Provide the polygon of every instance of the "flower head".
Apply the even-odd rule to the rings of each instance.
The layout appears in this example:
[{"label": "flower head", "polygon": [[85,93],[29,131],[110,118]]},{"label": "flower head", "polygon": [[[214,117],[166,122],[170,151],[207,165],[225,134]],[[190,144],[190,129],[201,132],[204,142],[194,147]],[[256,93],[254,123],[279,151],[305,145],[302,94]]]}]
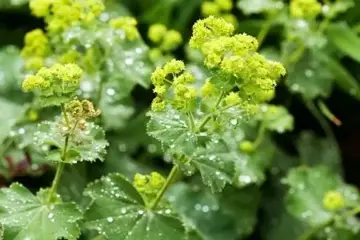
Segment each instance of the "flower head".
[{"label": "flower head", "polygon": [[290,3],[290,13],[292,17],[297,18],[315,18],[321,11],[321,4],[316,0],[292,0]]},{"label": "flower head", "polygon": [[131,17],[120,17],[110,20],[109,24],[112,28],[117,29],[123,30],[125,34],[127,39],[130,40],[134,40],[138,38],[139,38],[140,35],[137,29],[137,22],[135,18]]}]

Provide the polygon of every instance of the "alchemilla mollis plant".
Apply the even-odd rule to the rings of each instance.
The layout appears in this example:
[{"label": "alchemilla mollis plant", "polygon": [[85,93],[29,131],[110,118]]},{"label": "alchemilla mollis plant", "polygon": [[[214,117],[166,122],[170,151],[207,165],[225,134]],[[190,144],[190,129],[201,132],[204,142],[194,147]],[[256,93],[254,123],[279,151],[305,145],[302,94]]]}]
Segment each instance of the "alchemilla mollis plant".
[{"label": "alchemilla mollis plant", "polygon": [[[0,143],[0,239],[9,240],[141,240],[240,240],[244,239],[279,240],[357,240],[360,236],[360,198],[358,189],[344,181],[338,139],[332,130],[343,124],[327,101],[337,89],[359,100],[360,86],[355,77],[357,72],[345,63],[360,61],[360,41],[355,16],[346,16],[360,7],[357,2],[350,0],[292,0],[288,1],[274,0],[259,1],[247,0],[146,1],[58,0],[30,0],[26,1],[0,3],[0,11],[14,10],[19,5],[27,6],[35,22],[41,22],[24,34],[22,47],[8,46],[0,49]],[[319,129],[320,134],[302,130],[301,123],[305,117],[298,114],[292,102],[298,102]]]}]

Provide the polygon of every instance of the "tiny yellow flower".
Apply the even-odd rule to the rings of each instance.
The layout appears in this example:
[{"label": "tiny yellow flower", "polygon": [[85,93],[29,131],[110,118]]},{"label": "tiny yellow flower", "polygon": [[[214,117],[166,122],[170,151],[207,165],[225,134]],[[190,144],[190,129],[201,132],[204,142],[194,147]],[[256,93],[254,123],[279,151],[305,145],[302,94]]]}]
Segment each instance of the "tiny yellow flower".
[{"label": "tiny yellow flower", "polygon": [[323,204],[325,208],[326,209],[330,211],[335,211],[340,209],[344,207],[345,206],[345,202],[344,197],[340,192],[334,191],[328,191],[330,192],[326,192],[324,197],[323,200]]}]

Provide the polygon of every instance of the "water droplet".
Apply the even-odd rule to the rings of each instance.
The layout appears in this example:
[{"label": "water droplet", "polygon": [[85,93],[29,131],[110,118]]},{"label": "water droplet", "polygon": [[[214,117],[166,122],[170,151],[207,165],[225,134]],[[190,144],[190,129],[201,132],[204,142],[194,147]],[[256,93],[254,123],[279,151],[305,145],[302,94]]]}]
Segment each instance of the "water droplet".
[{"label": "water droplet", "polygon": [[53,216],[54,214],[50,212],[48,215],[49,220],[50,219],[54,217]]},{"label": "water droplet", "polygon": [[112,96],[114,96],[116,92],[115,91],[113,88],[108,88],[106,91],[107,95]]},{"label": "water droplet", "polygon": [[112,223],[114,219],[112,217],[108,217],[107,220],[109,223]]},{"label": "water droplet", "polygon": [[155,153],[157,150],[157,148],[155,144],[149,144],[148,147],[148,151],[151,153]]},{"label": "water droplet", "polygon": [[209,206],[205,205],[202,207],[202,211],[206,213],[207,212],[209,211]]},{"label": "water droplet", "polygon": [[238,178],[239,183],[245,184],[249,184],[251,181],[251,177],[247,175],[240,175]]},{"label": "water droplet", "polygon": [[119,150],[122,152],[126,152],[127,148],[126,144],[122,143],[123,144],[119,144]]},{"label": "water droplet", "polygon": [[128,65],[132,65],[134,61],[133,58],[126,58],[125,60],[125,64]]},{"label": "water droplet", "polygon": [[138,213],[140,215],[144,214],[144,211],[143,210],[139,210]]},{"label": "water droplet", "polygon": [[18,131],[19,134],[24,134],[25,133],[25,129],[24,128],[20,128]]},{"label": "water droplet", "polygon": [[201,210],[201,205],[197,203],[196,205],[195,203],[195,210],[199,210],[197,211]]},{"label": "water droplet", "polygon": [[313,70],[309,69],[308,69],[306,70],[305,71],[305,76],[309,78],[313,77],[314,75],[314,74]]},{"label": "water droplet", "polygon": [[170,214],[171,212],[171,210],[170,209],[166,209],[165,212],[166,214]]},{"label": "water droplet", "polygon": [[233,119],[229,122],[233,125],[236,125],[237,123],[237,119]]}]

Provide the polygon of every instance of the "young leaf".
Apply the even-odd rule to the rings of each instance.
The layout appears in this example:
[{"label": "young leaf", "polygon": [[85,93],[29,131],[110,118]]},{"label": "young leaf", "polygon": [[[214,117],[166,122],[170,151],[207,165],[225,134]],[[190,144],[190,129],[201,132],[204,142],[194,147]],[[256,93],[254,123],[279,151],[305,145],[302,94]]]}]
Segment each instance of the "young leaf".
[{"label": "young leaf", "polygon": [[355,205],[359,200],[359,194],[357,190],[342,182],[340,176],[321,166],[322,167],[315,167],[311,168],[303,167],[296,168],[291,170],[285,179],[285,183],[291,188],[289,189],[286,200],[288,212],[312,226],[317,226],[325,223],[331,220],[333,216],[333,212],[326,210],[323,204],[323,200],[326,193],[330,191],[336,191],[342,194],[346,205]]},{"label": "young leaf", "polygon": [[[105,139],[105,134],[103,130],[98,126],[93,123],[87,123],[86,130],[81,130],[79,129],[75,131],[74,135],[70,136],[68,143],[66,161],[68,163],[73,163],[85,161],[93,162],[94,161],[99,160],[103,161],[106,153],[106,147],[109,145]],[[45,121],[38,125],[38,130],[35,134],[34,139],[34,144],[41,146],[55,146],[61,149],[65,143],[65,138],[58,126],[57,122],[53,122]],[[47,157],[50,161],[62,161],[60,155],[60,150],[52,150]]]},{"label": "young leaf", "polygon": [[191,131],[190,127],[187,122],[184,115],[177,111],[173,109],[166,109],[166,112],[151,112],[148,114],[150,117],[150,121],[148,122],[147,129],[148,134],[161,142],[164,150],[165,151],[175,152],[190,155],[194,152],[197,144],[197,137],[195,133]]},{"label": "young leaf", "polygon": [[9,188],[5,188],[0,191],[0,224],[4,225],[5,233],[5,239],[23,240],[24,239],[40,239],[57,240],[61,238],[72,240],[77,239],[80,235],[80,230],[77,223],[82,217],[82,215],[77,206],[73,203],[64,203],[59,200],[54,203],[47,202],[47,191],[42,190],[35,196],[27,189],[20,184],[14,183]]},{"label": "young leaf", "polygon": [[294,123],[294,119],[292,115],[290,115],[290,114],[286,108],[282,106],[268,105],[262,105],[260,109],[262,110],[258,113],[256,117],[261,121],[262,121],[265,127],[266,128],[271,131],[275,131],[279,133],[282,133],[286,131],[291,131],[293,128]]},{"label": "young leaf", "polygon": [[230,130],[224,133],[223,139],[224,139],[229,149],[229,154],[231,154],[235,165],[235,174],[234,183],[239,187],[243,187],[252,184],[260,184],[266,179],[265,172],[271,164],[272,159],[272,155],[274,152],[274,148],[267,140],[262,146],[261,151],[259,150],[252,154],[247,154],[240,151],[239,147],[239,143],[244,140],[245,134],[239,129],[234,130]]},{"label": "young leaf", "polygon": [[173,216],[170,209],[162,210],[151,210],[146,208],[144,201],[141,196],[133,186],[119,174],[111,174],[90,184],[85,191],[85,195],[91,197],[92,202],[85,214],[86,228],[95,230],[110,240],[126,239],[129,240],[148,239],[155,240],[167,240],[171,235],[171,239],[178,240],[182,240],[186,239],[186,234],[180,221]]}]

